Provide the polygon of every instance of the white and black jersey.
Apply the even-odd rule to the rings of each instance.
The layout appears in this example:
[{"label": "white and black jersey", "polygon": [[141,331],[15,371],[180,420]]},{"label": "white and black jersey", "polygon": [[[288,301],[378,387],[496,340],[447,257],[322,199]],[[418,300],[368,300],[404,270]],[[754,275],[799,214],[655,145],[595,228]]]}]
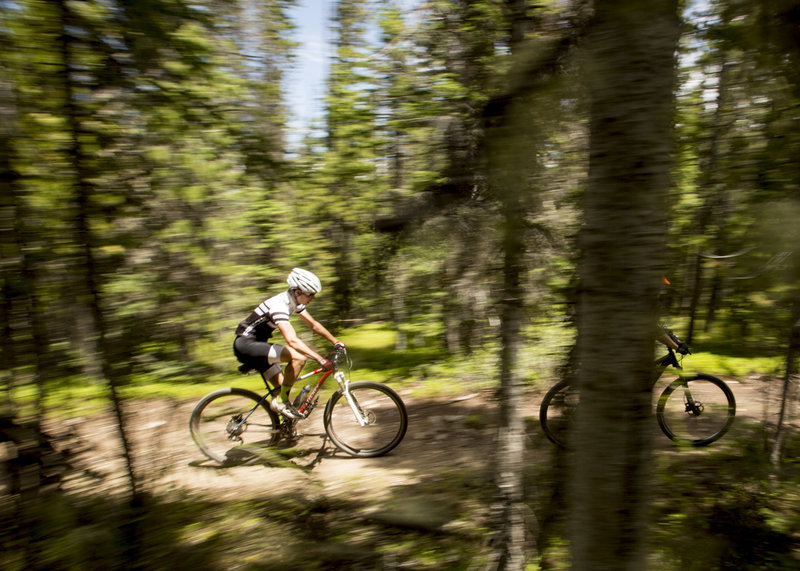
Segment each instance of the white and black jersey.
[{"label": "white and black jersey", "polygon": [[305,305],[297,303],[296,299],[288,290],[264,301],[244,320],[238,326],[236,330],[236,336],[253,338],[258,341],[266,342],[271,336],[278,323],[288,322],[291,315],[295,313],[301,313],[306,309]]}]

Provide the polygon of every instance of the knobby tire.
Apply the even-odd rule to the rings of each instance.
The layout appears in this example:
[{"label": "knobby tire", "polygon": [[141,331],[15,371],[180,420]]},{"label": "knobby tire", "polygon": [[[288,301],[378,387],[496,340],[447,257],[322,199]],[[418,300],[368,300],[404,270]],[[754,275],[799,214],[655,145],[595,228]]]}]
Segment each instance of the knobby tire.
[{"label": "knobby tire", "polygon": [[[280,437],[280,420],[277,414],[269,408],[268,401],[261,402],[261,396],[249,390],[237,388],[224,388],[215,391],[202,398],[195,407],[190,418],[190,430],[193,440],[201,451],[210,459],[223,464],[231,464],[242,463],[258,459],[266,448],[277,443]],[[239,425],[237,415],[244,415],[257,407],[244,424]],[[239,426],[233,435],[235,425]]]},{"label": "knobby tire", "polygon": [[[668,385],[659,398],[656,414],[659,425],[664,433],[671,439],[677,442],[687,443],[698,447],[708,445],[722,437],[730,428],[734,420],[736,408],[734,395],[728,385],[718,378],[704,374],[698,374],[693,376],[677,379]],[[692,396],[699,404],[694,410],[688,410],[689,406],[686,401],[685,391],[687,387]]]},{"label": "knobby tire", "polygon": [[347,453],[357,457],[374,457],[386,454],[392,450],[402,441],[408,427],[408,415],[404,404],[399,395],[387,386],[379,383],[367,381],[349,383],[350,391],[358,405],[368,419],[368,424],[361,426],[341,388],[333,394],[326,405],[324,413],[324,424],[327,435],[336,446]]},{"label": "knobby tire", "polygon": [[566,448],[566,439],[578,401],[578,390],[566,380],[562,380],[548,390],[541,403],[539,413],[541,426],[545,434],[551,442],[563,448]]}]

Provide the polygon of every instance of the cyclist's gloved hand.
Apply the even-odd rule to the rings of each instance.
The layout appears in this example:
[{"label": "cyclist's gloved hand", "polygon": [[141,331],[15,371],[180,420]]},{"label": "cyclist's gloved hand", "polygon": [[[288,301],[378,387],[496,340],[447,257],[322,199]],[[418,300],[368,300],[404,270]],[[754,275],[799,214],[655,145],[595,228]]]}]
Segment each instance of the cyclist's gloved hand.
[{"label": "cyclist's gloved hand", "polygon": [[319,360],[319,364],[326,370],[330,370],[333,369],[333,364],[332,362],[328,360],[323,358],[323,359]]},{"label": "cyclist's gloved hand", "polygon": [[683,355],[690,354],[689,348],[687,344],[685,342],[681,341],[679,344],[677,351],[678,353]]},{"label": "cyclist's gloved hand", "polygon": [[334,348],[335,350],[344,349],[346,348],[345,344],[342,342],[338,341],[334,344]]}]

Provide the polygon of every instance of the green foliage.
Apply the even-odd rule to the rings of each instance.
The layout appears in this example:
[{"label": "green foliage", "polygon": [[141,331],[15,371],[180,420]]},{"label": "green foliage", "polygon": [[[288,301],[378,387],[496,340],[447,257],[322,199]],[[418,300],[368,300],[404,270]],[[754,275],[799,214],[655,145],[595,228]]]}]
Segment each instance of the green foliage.
[{"label": "green foliage", "polygon": [[[109,569],[134,566],[150,569],[170,569],[191,566],[198,569],[233,568],[244,564],[257,567],[265,565],[309,569],[354,568],[380,568],[385,561],[407,562],[416,569],[465,569],[480,547],[480,528],[465,516],[466,527],[458,533],[432,533],[424,528],[431,524],[425,513],[446,513],[448,520],[468,510],[467,502],[447,492],[437,483],[416,487],[413,503],[419,515],[409,508],[408,488],[386,506],[374,505],[368,500],[310,499],[290,493],[267,499],[213,501],[189,497],[149,498],[143,508],[132,508],[109,496],[78,502],[70,496],[51,495],[36,502],[36,508],[30,511],[26,538],[14,534],[13,515],[7,503],[0,507],[0,520],[5,524],[0,533],[0,565],[10,571],[32,568],[96,568]],[[461,489],[472,492],[479,488],[470,480],[454,475],[445,489]],[[415,527],[414,517],[421,518]]]},{"label": "green foliage", "polygon": [[[799,474],[792,468],[776,479],[771,477],[772,467],[767,454],[759,445],[759,437],[749,428],[736,432],[726,443],[714,449],[661,456],[658,464],[656,489],[663,493],[658,493],[652,509],[656,522],[651,543],[660,555],[659,569],[789,569],[796,565],[794,530],[800,521],[797,517],[800,498],[796,490]],[[686,538],[695,538],[701,542],[703,549],[687,549]]]},{"label": "green foliage", "polygon": [[[512,25],[525,24],[527,40],[546,40],[578,22],[558,7],[527,3],[524,21],[509,22],[508,4],[492,0],[419,2],[415,18],[402,13],[402,3],[337,2],[331,25],[335,48],[325,93],[324,135],[310,135],[301,149],[287,149],[283,75],[294,58],[290,1],[153,0],[130,2],[17,0],[0,7],[0,108],[2,112],[0,274],[3,389],[18,414],[91,414],[107,407],[108,387],[96,378],[110,371],[122,397],[194,399],[213,387],[245,382],[259,387],[260,379],[238,377],[230,347],[235,324],[259,302],[285,287],[285,274],[296,265],[320,274],[325,288],[310,310],[351,346],[358,378],[401,384],[416,395],[437,396],[497,385],[502,219],[496,196],[486,188],[485,103],[516,88]],[[693,338],[692,368],[723,376],[782,373],[799,285],[798,170],[796,7],[791,2],[718,1],[705,4],[711,15],[687,33],[676,116],[678,149],[671,192],[668,275],[673,283],[667,310]],[[588,115],[571,56],[565,54],[549,72],[560,76],[516,107],[510,121],[524,126],[524,136],[505,137],[498,153],[526,166],[524,187],[503,189],[520,196],[526,249],[524,291],[517,308],[524,319],[520,366],[528,385],[551,382],[574,339],[575,240],[582,223],[579,195],[587,170],[586,120]],[[70,541],[80,544],[97,529],[81,529]],[[757,513],[742,516],[760,526]]]},{"label": "green foliage", "polygon": [[708,352],[693,353],[684,365],[687,371],[705,372],[717,376],[744,377],[755,374],[764,375],[779,375],[784,364],[779,357],[749,357],[737,356],[724,353],[720,354]]}]

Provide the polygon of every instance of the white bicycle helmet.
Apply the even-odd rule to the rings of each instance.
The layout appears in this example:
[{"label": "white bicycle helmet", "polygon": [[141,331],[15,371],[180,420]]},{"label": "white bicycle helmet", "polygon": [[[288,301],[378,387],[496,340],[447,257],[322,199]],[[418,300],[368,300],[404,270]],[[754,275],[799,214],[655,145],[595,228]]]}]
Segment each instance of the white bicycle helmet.
[{"label": "white bicycle helmet", "polygon": [[317,276],[311,272],[300,268],[294,268],[287,278],[287,283],[291,289],[298,289],[302,292],[309,295],[315,295],[321,291],[321,283]]}]

